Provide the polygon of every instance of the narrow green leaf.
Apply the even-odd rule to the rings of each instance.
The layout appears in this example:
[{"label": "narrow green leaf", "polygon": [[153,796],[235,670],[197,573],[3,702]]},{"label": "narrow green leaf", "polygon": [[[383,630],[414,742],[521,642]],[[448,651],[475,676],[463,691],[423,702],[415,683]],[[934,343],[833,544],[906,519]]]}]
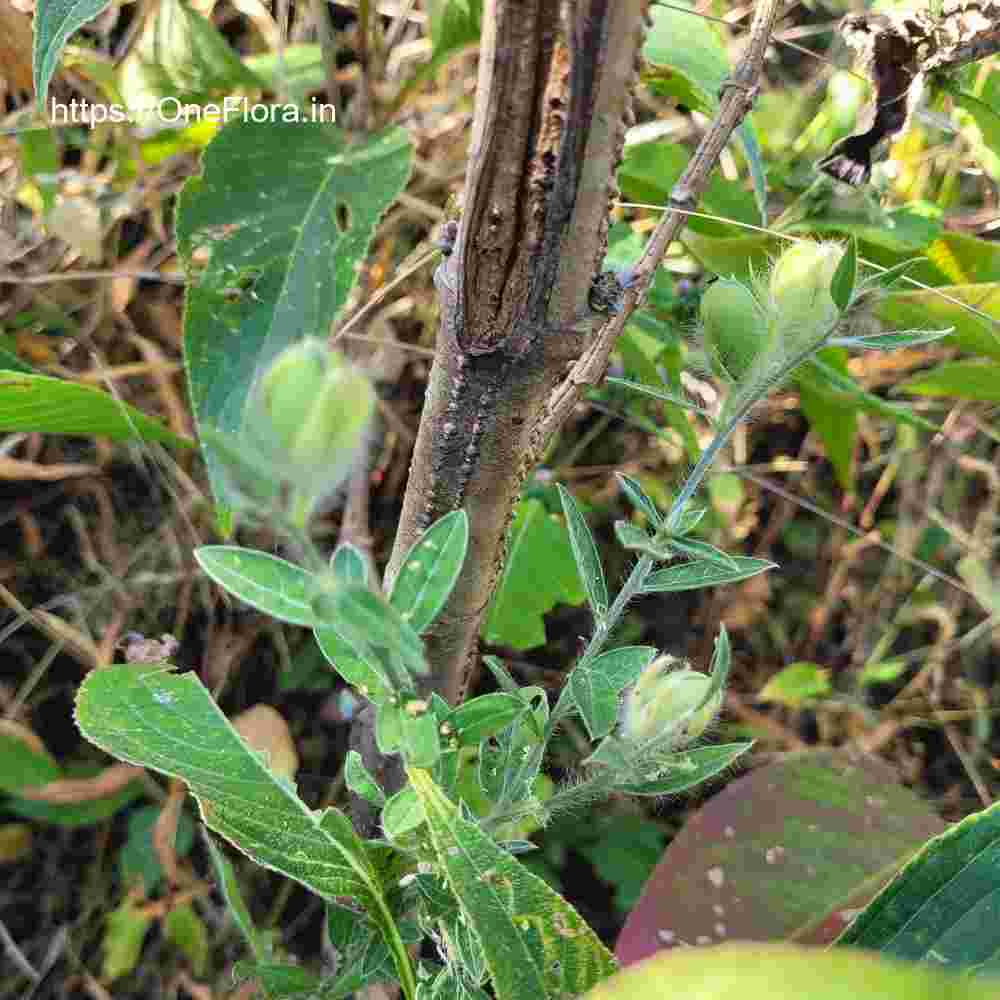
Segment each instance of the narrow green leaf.
[{"label": "narrow green leaf", "polygon": [[463,746],[474,746],[504,729],[526,710],[525,702],[519,695],[501,692],[493,692],[470,700],[462,704],[447,716],[443,723],[459,742]]},{"label": "narrow green leaf", "polygon": [[[389,602],[363,585],[342,586],[335,584],[323,591],[313,602],[315,621],[322,626],[331,625],[358,651],[365,651],[366,658],[380,663],[384,675],[406,683],[406,674],[425,675],[428,670],[422,642],[419,636]],[[396,677],[400,667],[404,670],[404,677]]]},{"label": "narrow green leaf", "polygon": [[830,293],[835,305],[842,313],[848,306],[852,300],[857,279],[857,236],[852,236],[831,280]]},{"label": "narrow green leaf", "polygon": [[345,763],[345,781],[347,786],[351,791],[378,807],[385,804],[385,795],[375,779],[365,767],[359,752],[353,749],[348,751]]},{"label": "narrow green leaf", "polygon": [[601,739],[610,733],[618,717],[619,697],[623,689],[637,680],[642,671],[657,654],[655,647],[635,646],[616,649],[603,653],[589,663],[573,669],[568,680],[569,690],[589,732],[591,740]]},{"label": "narrow green leaf", "polygon": [[778,565],[767,560],[746,557],[734,556],[735,569],[731,569],[718,563],[706,561],[695,561],[669,567],[652,573],[647,579],[643,589],[643,593],[672,592],[699,589],[745,580],[776,567]]},{"label": "narrow green leaf", "polygon": [[608,976],[614,969],[614,960],[577,912],[541,879],[532,874],[473,823],[461,818],[457,809],[434,784],[427,772],[410,768],[409,779],[423,807],[437,859],[467,919],[479,939],[497,1000],[570,996],[579,995]]},{"label": "narrow green leaf", "polygon": [[995,403],[1000,402],[1000,364],[988,361],[969,360],[944,363],[929,371],[906,381],[896,387],[896,391],[917,395],[946,396]]},{"label": "narrow green leaf", "polygon": [[707,512],[707,508],[697,508],[685,507],[677,520],[677,523],[673,533],[678,536],[685,536],[691,533],[701,521]]},{"label": "narrow green leaf", "polygon": [[37,111],[44,116],[48,87],[65,44],[73,33],[107,8],[110,0],[42,0],[36,5],[34,25],[33,72]]},{"label": "narrow green leaf", "polygon": [[995,108],[972,95],[949,88],[952,97],[956,104],[968,113],[974,120],[982,135],[983,142],[996,156],[1000,156],[1000,115]]},{"label": "narrow green leaf", "polygon": [[407,554],[394,581],[390,602],[417,633],[422,632],[430,625],[444,606],[460,574],[467,550],[469,525],[467,513],[463,510],[456,510],[442,517],[421,536]]},{"label": "narrow green leaf", "polygon": [[425,822],[423,806],[414,788],[408,785],[389,799],[382,812],[381,821],[384,832],[391,840],[397,840],[416,829]]},{"label": "narrow green leaf", "polygon": [[891,956],[980,973],[1000,974],[1000,924],[997,920],[997,898],[1000,893],[1000,804],[970,816],[928,842],[842,934],[836,944],[866,948]]},{"label": "narrow green leaf", "polygon": [[730,572],[738,571],[738,564],[733,557],[708,543],[698,539],[686,538],[679,538],[671,536],[669,543],[672,548],[694,560],[710,562]]},{"label": "narrow green leaf", "polygon": [[637,796],[655,796],[676,794],[697,786],[729,768],[738,758],[754,745],[752,741],[703,747],[678,753],[663,761],[662,776],[644,782],[617,786],[617,790]]},{"label": "narrow green leaf", "polygon": [[80,436],[98,436],[118,440],[142,440],[167,444],[177,447],[192,447],[194,442],[175,434],[160,422],[102,390],[47,376],[13,371],[0,371],[0,431],[56,433]]},{"label": "narrow green leaf", "polygon": [[202,826],[203,840],[206,844],[215,874],[217,887],[221,893],[228,910],[257,962],[267,961],[272,953],[272,944],[269,934],[263,934],[256,928],[236,878],[236,874],[231,862],[222,851],[206,827]]},{"label": "narrow green leaf", "polygon": [[341,634],[334,625],[325,625],[314,628],[314,636],[321,651],[328,662],[347,683],[357,688],[362,695],[377,705],[386,700],[394,693],[394,687],[375,658],[368,655],[367,649],[360,651]]},{"label": "narrow green leaf", "polygon": [[333,554],[330,561],[330,567],[337,580],[344,584],[368,585],[369,564],[363,553],[356,546],[349,542],[343,542],[338,545]]},{"label": "narrow green leaf", "polygon": [[645,514],[654,528],[662,522],[662,517],[655,504],[645,493],[638,481],[620,472],[616,472],[615,475],[624,491],[635,508]]},{"label": "narrow green leaf", "polygon": [[572,495],[560,484],[558,489],[569,532],[570,539],[580,579],[588,595],[588,599],[595,617],[600,621],[606,615],[608,608],[608,591],[596,544],[584,517]]},{"label": "narrow green leaf", "polygon": [[196,560],[207,575],[229,593],[255,608],[279,620],[295,625],[312,626],[316,620],[312,605],[316,592],[316,577],[304,569],[269,553],[233,546],[213,545],[199,547],[194,553]]},{"label": "narrow green leaf", "polygon": [[628,521],[619,520],[614,523],[614,530],[616,539],[621,546],[631,551],[641,552],[650,556],[659,561],[670,559],[673,555],[672,542],[651,536],[646,530]]},{"label": "narrow green leaf", "polygon": [[952,327],[940,330],[916,330],[894,331],[864,336],[855,336],[839,338],[831,338],[830,346],[836,346],[887,351],[924,345],[939,340],[952,334]]},{"label": "narrow green leaf", "polygon": [[687,400],[682,396],[660,388],[618,377],[609,377],[605,379],[606,383],[614,385],[620,385],[661,401],[668,402],[703,415],[708,416],[708,412]]},{"label": "narrow green leaf", "polygon": [[403,738],[403,722],[402,709],[400,705],[391,701],[381,702],[376,707],[376,720],[375,733],[377,748],[384,754],[396,752],[402,744]]}]

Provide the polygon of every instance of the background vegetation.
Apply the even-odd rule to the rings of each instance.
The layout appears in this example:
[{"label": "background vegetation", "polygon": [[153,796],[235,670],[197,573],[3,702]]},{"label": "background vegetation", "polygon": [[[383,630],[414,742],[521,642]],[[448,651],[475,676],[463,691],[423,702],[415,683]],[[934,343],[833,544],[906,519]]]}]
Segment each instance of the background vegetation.
[{"label": "background vegetation", "polygon": [[[753,414],[706,485],[711,507],[698,536],[732,553],[774,561],[781,569],[723,589],[640,596],[630,607],[619,641],[658,647],[707,668],[720,622],[734,640],[731,681],[714,741],[756,738],[748,777],[728,787],[677,837],[699,799],[613,800],[587,819],[527,832],[541,848],[523,860],[558,887],[611,946],[668,844],[657,901],[672,894],[672,911],[646,918],[666,945],[750,935],[830,939],[870,877],[942,827],[994,802],[1000,746],[993,731],[997,631],[996,538],[1000,491],[995,407],[1000,400],[1000,70],[994,57],[961,71],[961,97],[938,92],[894,142],[871,187],[855,192],[817,180],[813,164],[853,128],[868,93],[836,36],[844,4],[798,4],[781,21],[752,121],[724,154],[707,195],[658,275],[647,307],[618,342],[609,381],[587,396],[527,483],[513,526],[512,555],[483,636],[519,680],[555,692],[590,623],[562,519],[557,483],[571,489],[596,534],[609,580],[625,579],[632,558],[614,543],[614,521],[635,516],[614,472],[624,472],[665,508],[707,432],[676,397],[712,412],[720,395],[696,332],[697,304],[711,274],[746,276],[790,236],[856,237],[861,258],[887,268],[915,260],[878,306],[894,328],[954,329],[948,338],[855,357],[837,345]],[[0,376],[0,594],[6,609],[0,632],[0,852],[5,963],[0,996],[227,996],[242,943],[225,918],[183,789],[109,761],[79,737],[70,708],[83,675],[116,659],[173,661],[197,672],[244,734],[284,760],[312,805],[343,799],[346,739],[358,702],[327,669],[309,633],[236,605],[203,577],[190,553],[218,530],[182,372],[184,236],[174,229],[179,193],[217,129],[207,122],[164,131],[148,121],[44,128],[33,115],[29,13],[0,0],[0,59],[5,118],[0,148],[0,364],[9,372],[55,378],[42,407],[26,407],[16,378]],[[74,36],[51,82],[52,96],[103,103],[152,93],[197,103],[231,94],[278,100],[326,91],[348,125],[375,113],[407,129],[412,143],[412,173],[390,211],[378,221],[371,255],[341,321],[342,345],[379,386],[378,421],[362,465],[322,519],[318,541],[351,540],[384,567],[393,541],[440,309],[427,256],[461,189],[475,83],[474,6],[429,3],[331,4],[334,60],[325,64],[304,7],[166,1],[113,5]],[[715,90],[739,46],[748,10],[722,3],[657,11],[619,185],[608,264],[634,260],[715,105]],[[307,963],[324,954],[321,904],[273,873],[237,864],[253,917]],[[721,917],[697,880],[678,881],[675,872],[724,873],[732,896],[757,901],[741,918]],[[786,812],[801,822],[813,850],[794,852],[766,822]],[[781,776],[789,750],[825,748],[825,767]],[[567,723],[557,757],[562,777],[576,768],[584,736]],[[158,819],[167,811],[181,814],[174,844],[157,842]],[[231,299],[254,295],[255,274],[232,274]],[[631,393],[623,381],[658,387],[663,400]],[[836,850],[859,839],[872,849],[848,860]],[[265,550],[275,543],[261,529],[241,538]],[[698,851],[735,841],[723,862]]]}]

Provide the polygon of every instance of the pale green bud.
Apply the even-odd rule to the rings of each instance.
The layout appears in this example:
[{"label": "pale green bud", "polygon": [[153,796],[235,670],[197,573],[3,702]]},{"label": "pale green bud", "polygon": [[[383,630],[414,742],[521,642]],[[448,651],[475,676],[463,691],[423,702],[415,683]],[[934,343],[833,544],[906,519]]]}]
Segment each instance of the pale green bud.
[{"label": "pale green bud", "polygon": [[835,321],[839,313],[830,293],[831,282],[846,249],[838,243],[803,241],[792,245],[775,261],[770,278],[770,290],[775,314],[781,323],[807,324],[812,327],[829,325]]},{"label": "pale green bud", "polygon": [[272,479],[291,491],[291,512],[295,520],[301,520],[316,503],[344,478],[360,446],[375,403],[375,392],[369,379],[350,365],[343,356],[318,339],[309,339],[290,346],[276,358],[254,386],[244,417],[244,443],[257,457],[258,465],[267,468]]},{"label": "pale green bud", "polygon": [[766,343],[768,326],[767,319],[750,289],[733,278],[721,278],[713,283],[702,297],[700,309],[706,353],[713,372],[721,378],[737,382],[751,367]]},{"label": "pale green bud", "polygon": [[641,743],[656,739],[668,739],[674,749],[687,745],[704,733],[722,707],[723,691],[718,691],[702,706],[712,684],[711,676],[690,668],[687,662],[664,654],[651,662],[644,670],[626,698],[623,721],[623,737]]}]

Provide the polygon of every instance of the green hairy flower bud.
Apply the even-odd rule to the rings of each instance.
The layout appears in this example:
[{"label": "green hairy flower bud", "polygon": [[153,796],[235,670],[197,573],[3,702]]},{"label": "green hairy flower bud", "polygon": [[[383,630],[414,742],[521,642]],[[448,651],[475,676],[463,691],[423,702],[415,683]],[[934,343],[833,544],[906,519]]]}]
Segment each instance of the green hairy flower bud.
[{"label": "green hairy flower bud", "polygon": [[721,708],[723,696],[721,689],[702,705],[711,686],[711,676],[692,669],[687,662],[669,655],[662,655],[648,665],[628,694],[624,707],[623,737],[640,743],[669,736],[670,745],[675,748],[686,746],[701,735],[705,731]]},{"label": "green hairy flower bud", "polygon": [[309,339],[290,346],[276,358],[254,386],[244,417],[245,445],[255,453],[258,467],[266,468],[273,481],[286,484],[292,496],[292,511],[295,521],[301,521],[319,500],[343,479],[360,445],[375,404],[375,392],[368,378],[351,366],[343,356],[318,339]]},{"label": "green hairy flower bud", "polygon": [[767,319],[751,290],[734,278],[720,278],[708,288],[701,300],[701,316],[706,354],[713,371],[720,378],[737,382],[750,368],[767,339]]},{"label": "green hairy flower bud", "polygon": [[812,327],[833,324],[839,313],[830,293],[831,283],[845,250],[840,244],[805,241],[794,244],[783,253],[773,265],[769,287],[776,316],[781,323],[806,324]]}]

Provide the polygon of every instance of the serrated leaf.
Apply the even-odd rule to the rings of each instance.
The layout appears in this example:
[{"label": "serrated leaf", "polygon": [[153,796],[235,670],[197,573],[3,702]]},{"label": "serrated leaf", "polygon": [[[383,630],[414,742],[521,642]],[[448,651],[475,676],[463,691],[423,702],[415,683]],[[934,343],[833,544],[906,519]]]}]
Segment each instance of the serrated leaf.
[{"label": "serrated leaf", "polygon": [[622,691],[637,680],[642,671],[658,653],[655,647],[635,646],[616,649],[603,653],[588,663],[574,669],[568,679],[569,691],[582,716],[592,741],[600,739],[610,733],[618,717],[619,697]]},{"label": "serrated leaf", "polygon": [[[190,272],[185,308],[184,351],[195,421],[237,435],[255,375],[291,343],[310,336],[325,336],[355,284],[359,268],[381,217],[405,187],[412,167],[409,134],[396,128],[355,141],[332,125],[302,120],[295,123],[232,123],[221,130],[203,153],[201,176],[189,180],[179,198],[176,227],[179,251]],[[222,474],[209,446],[206,455],[214,495],[219,502],[230,504]],[[195,271],[197,251],[209,253],[205,268]],[[244,284],[247,291],[233,296]]]},{"label": "serrated leaf", "polygon": [[870,949],[888,956],[932,963],[979,974],[1000,975],[1000,924],[997,920],[996,898],[1000,892],[1000,804],[968,817],[927,843],[843,933],[836,943]]},{"label": "serrated leaf", "polygon": [[317,622],[312,604],[316,594],[317,577],[301,567],[268,553],[234,546],[214,545],[198,547],[194,553],[196,560],[207,575],[226,591],[253,607],[281,621],[295,625],[312,626]]},{"label": "serrated leaf", "polygon": [[330,560],[330,567],[334,576],[340,583],[348,584],[368,585],[369,563],[361,551],[349,541],[338,544]]},{"label": "serrated leaf", "polygon": [[848,307],[852,300],[857,279],[857,237],[852,237],[849,241],[845,251],[831,279],[830,294],[836,307],[842,312]]},{"label": "serrated leaf", "polygon": [[109,4],[108,0],[43,0],[36,6],[34,26],[33,63],[34,89],[36,96],[36,108],[41,115],[45,114],[48,87],[65,44],[74,32],[101,13]]},{"label": "serrated leaf", "polygon": [[544,644],[546,640],[543,616],[559,603],[580,605],[587,597],[580,584],[566,527],[554,515],[549,515],[541,501],[530,499],[518,503],[508,537],[508,556],[483,629],[484,642],[522,650]]},{"label": "serrated leaf", "polygon": [[385,803],[385,796],[380,786],[364,765],[360,753],[355,750],[349,750],[345,762],[345,781],[348,788],[353,792],[379,808]]},{"label": "serrated leaf", "polygon": [[603,570],[596,544],[584,517],[572,495],[560,484],[558,490],[567,524],[571,544],[579,575],[595,617],[600,620],[606,615],[608,608],[608,592]]},{"label": "serrated leaf", "polygon": [[643,587],[643,593],[674,592],[706,588],[745,580],[778,566],[767,560],[748,557],[733,556],[734,569],[718,563],[706,561],[694,561],[673,566],[652,573],[647,579]]},{"label": "serrated leaf", "polygon": [[464,703],[449,714],[443,722],[462,746],[474,746],[504,729],[526,710],[525,702],[519,695],[501,692],[494,692],[477,697]]},{"label": "serrated leaf", "polygon": [[467,550],[469,525],[467,513],[463,510],[457,510],[444,515],[417,540],[407,554],[396,576],[389,601],[416,632],[422,632],[432,623],[445,604],[460,574]]},{"label": "serrated leaf", "polygon": [[723,744],[699,748],[678,753],[664,760],[661,775],[643,782],[616,786],[616,790],[628,794],[640,796],[656,796],[676,794],[698,786],[727,769],[754,745],[752,741],[739,743]]},{"label": "serrated leaf", "polygon": [[194,442],[175,434],[159,421],[144,414],[130,405],[99,389],[51,377],[24,372],[0,371],[0,431],[53,433],[80,436],[97,436],[117,440],[142,440],[167,444],[177,447],[192,447]]},{"label": "serrated leaf", "polygon": [[386,908],[381,887],[362,846],[346,818],[332,809],[314,813],[296,794],[291,783],[269,771],[260,755],[247,748],[194,673],[177,675],[158,665],[126,664],[93,670],[82,683],[76,698],[76,722],[87,739],[121,759],[185,781],[196,800],[206,825],[257,862],[297,881],[325,899],[348,895],[362,902],[392,946],[398,972],[411,996],[414,989],[411,967],[395,925]]},{"label": "serrated leaf", "polygon": [[613,959],[579,914],[542,880],[527,871],[474,824],[461,818],[457,809],[434,784],[427,772],[412,768],[407,772],[424,810],[438,863],[445,873],[469,924],[478,936],[497,1000],[522,1000],[526,997],[557,997],[580,994],[608,976],[614,969]]}]

